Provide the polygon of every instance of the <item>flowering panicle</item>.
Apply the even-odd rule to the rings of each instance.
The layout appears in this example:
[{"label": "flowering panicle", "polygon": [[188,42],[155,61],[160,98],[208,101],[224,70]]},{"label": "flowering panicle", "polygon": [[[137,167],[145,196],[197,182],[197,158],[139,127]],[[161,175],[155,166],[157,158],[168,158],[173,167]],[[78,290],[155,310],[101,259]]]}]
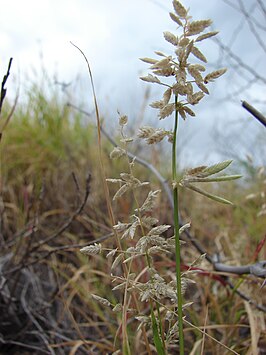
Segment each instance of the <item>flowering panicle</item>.
[{"label": "flowering panicle", "polygon": [[[161,52],[154,52],[161,58],[157,60],[152,58],[141,58],[141,60],[151,65],[150,68],[153,73],[140,78],[143,80],[152,83],[156,83],[167,87],[162,100],[151,104],[152,107],[159,110],[159,118],[163,119],[170,116],[176,109],[183,119],[186,119],[187,115],[191,116],[195,116],[193,110],[187,105],[197,105],[204,96],[209,94],[206,84],[213,81],[225,73],[227,69],[219,69],[204,76],[205,69],[204,65],[191,62],[190,57],[191,55],[202,62],[207,64],[207,59],[201,51],[195,44],[216,35],[218,32],[215,31],[203,33],[212,23],[210,19],[197,21],[192,21],[187,11],[179,1],[175,0],[173,2],[174,13],[170,13],[170,17],[178,26],[182,30],[179,36],[168,31],[164,32],[164,37],[167,42],[174,46],[174,55],[167,55]],[[172,77],[175,81],[170,84],[159,79],[158,77]],[[173,95],[177,97],[184,96],[182,100],[177,103],[169,101]],[[149,144],[156,143],[165,137],[160,134],[160,139],[156,139],[148,142]]]},{"label": "flowering panicle", "polygon": [[[138,298],[142,302],[150,302],[150,315],[136,314],[136,318],[140,323],[142,330],[148,326],[152,328],[154,339],[154,344],[158,353],[165,354],[168,345],[179,341],[178,349],[180,354],[184,355],[183,320],[183,309],[192,303],[183,304],[183,295],[186,289],[192,281],[186,277],[186,273],[195,272],[192,267],[203,261],[204,255],[197,259],[188,271],[181,273],[180,240],[179,236],[190,227],[190,222],[180,226],[179,220],[178,193],[179,185],[188,188],[219,202],[230,203],[229,201],[209,193],[196,186],[197,183],[226,181],[237,179],[240,175],[231,175],[213,176],[229,166],[232,161],[227,161],[210,166],[201,166],[187,171],[181,180],[177,178],[176,149],[176,140],[178,115],[185,120],[187,116],[195,117],[192,107],[198,104],[209,91],[207,85],[225,73],[227,69],[219,69],[207,74],[204,63],[208,61],[199,48],[202,41],[214,36],[219,32],[206,30],[211,26],[211,20],[205,20],[193,21],[185,7],[177,0],[173,0],[173,10],[170,14],[170,18],[178,27],[180,33],[174,34],[169,31],[164,32],[164,38],[173,48],[173,53],[168,55],[156,50],[156,59],[144,57],[142,61],[149,64],[151,73],[140,78],[145,82],[157,84],[165,88],[161,99],[153,102],[150,106],[158,110],[159,119],[164,119],[175,112],[175,122],[173,131],[147,126],[141,127],[138,132],[138,137],[145,140],[149,145],[161,142],[165,137],[173,144],[172,155],[172,169],[174,212],[174,235],[171,231],[172,227],[167,224],[162,224],[152,215],[160,190],[145,191],[150,182],[143,182],[134,175],[134,167],[135,159],[131,159],[127,149],[128,145],[133,139],[126,136],[124,130],[129,118],[125,115],[120,115],[119,121],[121,136],[121,147],[115,147],[110,154],[111,159],[126,159],[128,166],[128,172],[121,172],[119,178],[110,178],[105,180],[118,186],[113,201],[123,197],[125,193],[131,193],[132,198],[135,202],[133,213],[124,222],[117,221],[113,228],[117,243],[117,247],[112,250],[108,249],[107,257],[112,263],[111,269],[114,285],[113,290],[119,290],[125,293],[124,303],[111,304],[107,299],[93,295],[95,300],[106,306],[112,306],[113,311],[122,313],[122,327],[127,326],[128,314],[131,310],[127,308],[131,301],[127,294],[132,292],[134,301]],[[176,269],[175,273],[170,269],[164,270],[164,274],[160,273],[158,259],[165,260],[165,255],[175,258]],[[81,249],[82,253],[88,255],[100,253],[102,249],[100,244],[94,244]],[[141,203],[137,198],[136,189],[142,189]],[[138,265],[145,265],[138,274],[137,270]],[[167,320],[167,326],[161,323]],[[167,334],[162,333],[168,327]],[[125,343],[125,349],[129,345]]]}]

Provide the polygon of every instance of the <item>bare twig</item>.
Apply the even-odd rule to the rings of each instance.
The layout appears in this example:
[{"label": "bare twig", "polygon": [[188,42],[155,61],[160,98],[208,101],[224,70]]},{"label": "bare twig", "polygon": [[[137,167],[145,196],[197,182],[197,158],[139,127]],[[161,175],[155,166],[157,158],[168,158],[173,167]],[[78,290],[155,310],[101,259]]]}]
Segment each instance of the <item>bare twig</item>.
[{"label": "bare twig", "polygon": [[265,53],[266,53],[266,49],[265,42],[261,37],[257,30],[256,31],[256,27],[250,16],[248,11],[246,9],[242,0],[238,0],[239,5],[242,13],[245,17],[247,21],[251,32],[254,36],[258,43]]},{"label": "bare twig", "polygon": [[40,346],[35,346],[28,344],[17,341],[11,340],[5,340],[0,337],[0,343],[3,344],[7,344],[14,345],[31,350],[36,351],[35,353],[39,352],[37,353],[41,354],[40,353],[48,354],[48,355],[52,353],[49,351],[44,350],[39,347]]},{"label": "bare twig", "polygon": [[[41,261],[46,259],[53,254],[57,253],[61,251],[71,251],[74,249],[80,249],[86,246],[91,245],[95,243],[99,243],[104,241],[114,236],[113,232],[110,233],[102,236],[89,242],[88,242],[81,244],[66,245],[62,246],[55,247],[39,257],[27,263],[23,264],[23,268],[28,268],[26,267],[32,266],[41,262]],[[21,265],[20,267],[14,268],[13,269],[6,272],[3,274],[7,274],[12,273],[18,269],[21,269]]]},{"label": "bare twig", "polygon": [[45,333],[43,329],[35,317],[34,317],[29,308],[26,301],[26,295],[30,281],[28,281],[26,285],[24,287],[21,294],[21,303],[23,307],[24,311],[25,311],[29,318],[38,330],[38,336],[42,339],[45,344],[47,348],[50,352],[50,354],[55,355],[55,353],[54,351],[49,344],[49,342],[45,335]]},{"label": "bare twig", "polygon": [[253,275],[257,277],[266,278],[266,261],[262,261],[250,265],[236,266],[232,266],[221,263],[214,263],[215,270],[218,271],[227,273],[231,273],[240,275],[249,274]]},{"label": "bare twig", "polygon": [[5,85],[10,74],[10,70],[13,58],[10,58],[8,67],[7,72],[4,76],[2,82],[1,86],[0,101],[0,114],[1,114],[3,103],[4,100],[6,95],[7,89],[6,90]]},{"label": "bare twig", "polygon": [[41,247],[42,245],[46,244],[60,235],[68,228],[77,216],[81,213],[84,208],[88,198],[90,191],[91,174],[88,174],[86,181],[86,185],[84,197],[80,205],[72,215],[66,223],[53,234],[47,238],[38,243],[31,251],[31,253],[35,251]]},{"label": "bare twig", "polygon": [[263,115],[257,110],[255,108],[245,101],[242,101],[242,106],[250,113],[262,124],[266,127],[266,117]]},{"label": "bare twig", "polygon": [[250,74],[256,79],[264,84],[266,84],[266,78],[257,73],[255,69],[243,62],[243,60],[237,55],[227,46],[220,40],[220,39],[216,38],[213,40],[218,44],[220,48],[228,54],[235,62],[238,66],[238,68],[242,68],[243,69]]}]

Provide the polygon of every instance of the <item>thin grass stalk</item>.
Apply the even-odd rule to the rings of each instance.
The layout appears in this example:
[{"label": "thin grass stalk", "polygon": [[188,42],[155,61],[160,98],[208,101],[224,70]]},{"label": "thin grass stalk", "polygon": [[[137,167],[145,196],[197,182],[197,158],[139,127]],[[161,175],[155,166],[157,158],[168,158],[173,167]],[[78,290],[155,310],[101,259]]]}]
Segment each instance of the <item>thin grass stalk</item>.
[{"label": "thin grass stalk", "polygon": [[[103,183],[105,197],[106,199],[108,212],[112,227],[115,224],[115,219],[111,203],[110,195],[108,186],[106,180],[105,167],[104,169],[102,154],[101,129],[100,117],[97,99],[93,78],[91,68],[88,60],[85,54],[78,46],[71,42],[70,43],[80,52],[84,58],[89,72],[89,76],[91,84],[93,95],[96,118],[98,138],[98,151],[100,167]],[[123,345],[123,350],[127,349],[126,355],[130,355],[131,354],[129,346],[127,327],[126,311],[127,310],[123,309],[122,316],[122,323]],[[122,249],[120,241],[116,231],[114,230],[115,239],[118,246],[120,250]],[[128,272],[126,265],[122,264],[123,271],[126,276]]]},{"label": "thin grass stalk", "polygon": [[[146,330],[144,326],[141,327],[146,347],[147,353],[151,355],[151,351],[148,339],[146,332]],[[126,157],[129,168],[129,172],[132,176],[133,174],[133,172],[129,157],[128,151],[127,149],[127,145],[125,145],[125,149],[127,153]],[[135,201],[139,217],[141,217],[139,204],[136,196],[134,190],[132,191],[134,200]],[[139,313],[139,309],[137,301],[135,294],[133,294],[133,299],[135,300],[135,304],[138,311]],[[149,258],[149,257],[146,253],[146,258],[148,267],[150,268],[151,266]],[[145,234],[144,231],[141,218],[140,219],[140,223],[142,234],[143,235]],[[121,133],[122,137],[125,138],[126,138],[123,133],[123,129],[122,128]],[[151,304],[151,308],[152,310],[152,306]],[[129,270],[128,273],[129,275]]]},{"label": "thin grass stalk", "polygon": [[[180,355],[184,355],[184,337],[183,330],[182,307],[182,303],[181,280],[181,259],[180,246],[179,223],[179,218],[178,195],[178,186],[175,186],[173,190],[174,208],[174,218],[175,240],[176,276],[177,291],[178,313],[178,321],[179,343],[179,347]],[[178,97],[176,94],[175,99],[175,119],[173,135],[172,160],[172,181],[177,181],[177,165],[176,152],[177,140],[178,118],[178,112],[177,107],[178,101]]]}]

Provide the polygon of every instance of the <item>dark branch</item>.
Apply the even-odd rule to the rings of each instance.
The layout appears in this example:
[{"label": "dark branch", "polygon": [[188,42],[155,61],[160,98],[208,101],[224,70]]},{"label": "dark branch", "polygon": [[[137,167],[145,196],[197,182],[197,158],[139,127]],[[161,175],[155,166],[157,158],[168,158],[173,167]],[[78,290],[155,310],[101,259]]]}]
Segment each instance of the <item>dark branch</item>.
[{"label": "dark branch", "polygon": [[266,117],[263,115],[257,110],[255,108],[245,101],[242,101],[242,106],[250,113],[262,124],[266,127]]},{"label": "dark branch", "polygon": [[4,100],[6,95],[7,89],[6,90],[5,85],[10,74],[10,71],[13,58],[10,58],[8,67],[7,72],[4,76],[2,82],[1,86],[0,101],[0,114],[2,109],[2,108]]}]

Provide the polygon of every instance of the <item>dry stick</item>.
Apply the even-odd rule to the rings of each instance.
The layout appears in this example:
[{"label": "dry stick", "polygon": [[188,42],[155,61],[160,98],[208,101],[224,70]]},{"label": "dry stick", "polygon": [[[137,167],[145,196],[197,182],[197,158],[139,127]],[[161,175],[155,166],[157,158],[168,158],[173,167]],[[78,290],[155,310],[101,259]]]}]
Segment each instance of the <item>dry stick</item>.
[{"label": "dry stick", "polygon": [[7,89],[6,90],[5,85],[10,74],[10,70],[13,58],[10,58],[8,67],[6,75],[3,78],[3,80],[1,85],[0,102],[0,114],[1,114],[3,103],[4,100],[6,95]]},{"label": "dry stick", "polygon": [[266,127],[266,118],[262,113],[257,110],[251,105],[245,101],[242,101],[242,106],[250,113],[262,124]]},{"label": "dry stick", "polygon": [[[1,114],[4,100],[6,96],[7,90],[5,87],[5,85],[10,74],[10,70],[13,58],[10,58],[8,68],[6,73],[3,78],[1,86],[0,97],[0,120],[1,118]],[[2,237],[2,231],[3,217],[5,210],[5,206],[2,199],[2,190],[1,181],[0,183],[0,206],[1,204],[0,208],[0,234]],[[15,109],[15,107],[17,103],[18,95],[17,96],[15,102],[15,103],[12,108],[11,111],[3,125],[0,129],[0,141],[1,143],[2,133],[4,129],[8,123]],[[1,177],[1,172],[2,168],[1,155],[0,157],[0,179]],[[2,239],[4,240],[3,236]]]},{"label": "dry stick", "polygon": [[52,352],[48,351],[42,349],[41,350],[39,346],[35,346],[24,343],[17,341],[9,340],[5,340],[2,338],[0,338],[0,343],[4,344],[17,345],[17,346],[22,347],[28,349],[37,351],[36,354],[39,353],[39,354],[42,353],[50,355],[51,353]]},{"label": "dry stick", "polygon": [[81,213],[84,208],[88,198],[90,192],[91,174],[89,173],[86,180],[86,187],[84,197],[80,205],[77,209],[65,224],[56,232],[54,234],[38,243],[31,251],[32,252],[33,252],[41,246],[49,242],[54,239],[65,231],[70,225],[77,216]]},{"label": "dry stick", "polygon": [[252,67],[243,62],[241,58],[234,53],[232,51],[229,47],[222,43],[222,41],[217,38],[214,39],[214,40],[217,44],[218,42],[219,47],[224,51],[237,63],[239,67],[244,69],[254,77],[254,78],[263,83],[266,84],[266,78],[257,73],[256,70]]},{"label": "dry stick", "polygon": [[[88,242],[81,244],[76,244],[63,246],[55,247],[47,252],[43,255],[36,259],[29,262],[28,263],[21,266],[13,269],[7,272],[3,273],[6,274],[13,272],[18,270],[16,269],[25,268],[31,266],[38,263],[43,260],[47,259],[51,255],[60,251],[71,251],[74,249],[80,249],[86,246],[92,245],[93,244],[102,242],[114,236],[113,232],[106,235],[100,237],[89,242]],[[38,251],[41,252],[43,251]]]},{"label": "dry stick", "polygon": [[50,354],[55,355],[55,353],[52,348],[51,348],[47,338],[46,339],[45,333],[43,329],[39,323],[33,315],[28,307],[26,300],[26,295],[29,285],[30,281],[27,281],[27,282],[22,291],[21,296],[21,300],[22,306],[24,310],[32,322],[38,330],[39,331],[38,334],[39,336],[43,341],[46,346],[50,352]]},{"label": "dry stick", "polygon": [[[228,265],[221,263],[216,263],[213,258],[207,253],[201,245],[190,233],[187,229],[184,232],[184,233],[194,247],[198,250],[201,255],[205,254],[205,256],[209,263],[213,265],[214,269],[217,271],[227,272],[231,273],[246,274],[252,274],[259,277],[266,277],[266,268],[265,270],[266,261],[259,262],[252,265],[237,267],[230,266],[230,269],[228,269]],[[172,194],[170,189],[166,180],[153,165],[129,152],[127,152],[128,156],[135,159],[135,160],[148,169],[157,177],[166,193],[170,204],[173,209],[173,205],[174,207]],[[266,313],[266,307],[255,303],[255,302],[250,299],[239,290],[234,291],[243,299],[248,301],[254,305],[258,309]],[[105,130],[101,125],[101,131],[111,143],[115,147],[118,145],[115,141]],[[91,115],[87,111],[83,110],[76,106],[70,103],[67,103],[68,106],[73,108],[91,118]],[[226,280],[227,283],[232,290],[234,289],[234,285],[230,281]],[[184,225],[180,219],[180,226]],[[95,242],[94,240],[91,244]]]}]

